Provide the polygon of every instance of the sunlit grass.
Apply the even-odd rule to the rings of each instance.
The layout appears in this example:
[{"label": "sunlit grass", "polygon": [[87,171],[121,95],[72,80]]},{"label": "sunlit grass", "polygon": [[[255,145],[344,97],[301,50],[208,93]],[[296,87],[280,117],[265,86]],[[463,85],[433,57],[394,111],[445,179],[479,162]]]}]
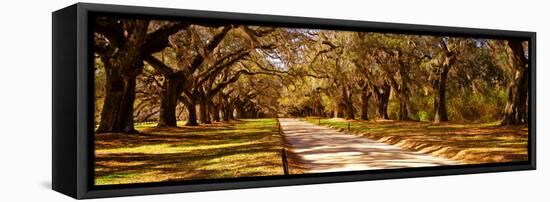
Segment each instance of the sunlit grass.
[{"label": "sunlit grass", "polygon": [[[136,122],[138,123],[134,123],[134,127],[136,130],[145,129],[153,127],[156,127],[158,123],[154,122]],[[184,121],[178,121],[177,124],[178,128],[179,127],[185,126],[186,122]]]},{"label": "sunlit grass", "polygon": [[126,173],[122,174],[114,173],[116,174],[112,174],[106,175],[101,178],[96,179],[96,184],[100,185],[101,184],[109,184],[110,181],[123,181],[123,180],[131,178],[137,174],[133,173]]},{"label": "sunlit grass", "polygon": [[178,123],[179,128],[155,128],[156,124],[140,124],[136,129],[140,131],[140,135],[104,134],[96,136],[96,160],[95,164],[96,178],[96,185],[171,181],[243,177],[244,176],[259,176],[282,175],[282,169],[280,151],[284,144],[282,138],[278,133],[278,128],[274,119],[251,119],[224,124],[213,124],[208,126],[190,127],[184,127],[182,123]]},{"label": "sunlit grass", "polygon": [[[434,124],[430,122],[426,122],[410,121],[406,122],[394,121],[367,121],[335,119],[321,119],[320,125],[331,127],[348,132],[348,126],[350,132],[371,139],[387,143],[396,145],[408,150],[417,151],[434,154],[434,155],[468,163],[487,163],[521,161],[526,161],[528,157],[527,154],[528,134],[526,125],[514,126],[499,126],[499,122],[479,123],[450,123]],[[319,124],[319,118],[314,117],[306,118],[309,123]]]}]

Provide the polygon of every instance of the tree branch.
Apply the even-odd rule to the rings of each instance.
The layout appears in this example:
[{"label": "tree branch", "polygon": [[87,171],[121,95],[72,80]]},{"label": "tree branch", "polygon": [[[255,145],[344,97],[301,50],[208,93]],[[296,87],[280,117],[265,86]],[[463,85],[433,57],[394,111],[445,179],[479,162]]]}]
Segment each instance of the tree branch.
[{"label": "tree branch", "polygon": [[[250,53],[241,48],[237,51],[233,53],[227,55],[216,61],[212,68],[210,68],[204,72],[198,74],[200,75],[196,78],[199,78],[198,84],[200,85],[212,77],[215,76],[221,72],[225,68],[230,66]],[[224,62],[223,64],[221,63]]]},{"label": "tree branch", "polygon": [[203,62],[205,58],[205,56],[210,54],[221,42],[226,35],[232,27],[230,26],[225,26],[222,31],[221,31],[213,36],[213,37],[207,45],[205,50],[204,51],[205,55],[201,54],[197,54],[197,56],[192,59],[189,69],[192,70],[189,72],[194,72]]},{"label": "tree branch", "polygon": [[191,25],[187,23],[176,22],[178,23],[171,23],[166,25],[147,35],[146,42],[143,47],[145,54],[149,54],[161,51],[168,46],[168,42],[169,36],[178,32],[181,30],[186,29]]},{"label": "tree branch", "polygon": [[113,46],[118,47],[122,47],[125,41],[124,34],[124,30],[122,26],[122,23],[116,22],[118,21],[114,19],[102,18],[98,18],[96,21],[94,28],[94,31],[106,37]]},{"label": "tree branch", "polygon": [[163,62],[159,60],[155,57],[149,54],[148,54],[144,56],[143,55],[143,59],[154,68],[162,74],[165,75],[169,75],[174,73],[175,71],[171,68],[163,63]]}]

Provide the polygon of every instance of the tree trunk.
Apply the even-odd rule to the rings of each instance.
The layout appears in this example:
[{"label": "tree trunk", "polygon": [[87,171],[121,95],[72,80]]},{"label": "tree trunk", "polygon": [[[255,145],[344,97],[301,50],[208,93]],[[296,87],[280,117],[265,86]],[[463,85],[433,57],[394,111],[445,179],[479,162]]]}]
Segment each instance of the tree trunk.
[{"label": "tree trunk", "polygon": [[235,117],[233,118],[238,119],[243,118],[244,109],[242,108],[244,107],[241,101],[237,100],[235,102]]},{"label": "tree trunk", "polygon": [[436,92],[434,95],[434,123],[439,123],[443,121],[448,121],[448,118],[446,106],[446,82],[449,70],[448,66],[445,67],[443,67],[443,71],[440,73],[438,82],[437,80],[436,83]]},{"label": "tree trunk", "polygon": [[368,103],[371,95],[372,94],[368,92],[368,88],[367,87],[363,87],[361,94],[361,102],[362,100],[361,107],[361,120],[368,120]]},{"label": "tree trunk", "polygon": [[206,97],[205,99],[204,97],[199,100],[200,113],[199,114],[199,121],[203,124],[211,124],[211,122],[209,118],[208,107],[208,103],[207,105]]},{"label": "tree trunk", "polygon": [[220,122],[225,121],[225,116],[224,112],[225,113],[223,108],[220,106],[218,109],[219,118],[220,120],[219,119]]},{"label": "tree trunk", "polygon": [[519,76],[512,81],[509,82],[507,103],[505,109],[504,113],[504,117],[500,125],[510,125],[526,123],[527,121],[526,117],[527,111],[527,105],[528,81],[527,77],[528,71],[518,72]]},{"label": "tree trunk", "polygon": [[346,119],[350,120],[355,118],[355,116],[353,106],[352,104],[346,104]]},{"label": "tree trunk", "polygon": [[398,120],[403,120],[401,121],[408,120],[409,120],[408,113],[408,108],[407,103],[408,105],[407,99],[404,94],[400,94],[399,97],[399,101],[400,101],[399,105],[400,107]]},{"label": "tree trunk", "polygon": [[185,103],[185,106],[188,112],[188,116],[186,126],[197,126],[199,125],[197,121],[196,110],[196,104],[194,100],[191,100],[187,103]]},{"label": "tree trunk", "polygon": [[223,94],[221,95],[220,96],[221,100],[220,98],[221,103],[220,106],[220,110],[222,114],[222,120],[224,121],[228,121],[230,120],[230,116],[229,112],[230,104],[227,96]]},{"label": "tree trunk", "polygon": [[252,115],[253,117],[254,109],[250,108],[250,109],[245,110],[245,118],[253,118]]},{"label": "tree trunk", "polygon": [[259,110],[256,108],[255,107],[252,111],[251,116],[251,118],[258,118]]},{"label": "tree trunk", "polygon": [[96,132],[98,133],[109,132],[136,133],[133,122],[133,114],[134,108],[136,80],[137,72],[132,74],[123,74],[120,72],[122,67],[115,66],[118,64],[111,64],[107,61],[105,61],[106,79],[106,86],[104,102],[101,114],[101,120],[98,128]]},{"label": "tree trunk", "polygon": [[322,98],[319,91],[318,91],[313,100],[313,110],[314,116],[317,116],[322,117],[323,115],[323,109]]},{"label": "tree trunk", "polygon": [[389,118],[389,116],[387,112],[388,104],[389,100],[389,96],[385,95],[384,96],[380,98],[378,106],[378,118],[384,120],[388,120]]},{"label": "tree trunk", "polygon": [[224,103],[222,106],[222,111],[223,121],[230,121],[231,118],[230,113],[233,113],[231,112],[230,112],[230,108],[229,104]]},{"label": "tree trunk", "polygon": [[211,117],[209,118],[214,122],[218,122],[220,121],[220,117],[219,112],[220,111],[218,105],[214,104],[210,99],[208,106],[209,104],[209,112]]},{"label": "tree trunk", "polygon": [[377,87],[375,87],[375,94],[377,102],[377,105],[378,119],[386,120],[390,118],[389,117],[387,111],[391,90],[391,86],[389,84],[385,83],[381,86],[382,90]]},{"label": "tree trunk", "polygon": [[234,120],[235,118],[234,113],[235,109],[234,105],[235,107],[235,102],[234,100],[231,102],[227,102],[224,114],[226,114],[228,122],[230,120]]},{"label": "tree trunk", "polygon": [[343,118],[344,116],[344,108],[345,108],[341,102],[338,102],[338,103],[335,110],[334,111],[334,118]]},{"label": "tree trunk", "polygon": [[395,79],[391,78],[391,82],[395,91],[397,92],[398,96],[400,109],[399,110],[399,115],[398,119],[403,121],[410,120],[409,115],[409,109],[410,105],[409,100],[409,93],[408,82],[410,81],[408,73],[409,71],[410,65],[406,62],[400,59],[398,67],[399,67],[399,71],[397,72],[400,78],[399,84]]},{"label": "tree trunk", "polygon": [[355,117],[354,109],[353,106],[352,93],[350,88],[346,86],[343,86],[342,89],[342,98],[343,96],[342,105],[344,106],[345,112],[345,119],[354,119]]},{"label": "tree trunk", "polygon": [[229,106],[227,110],[228,110],[229,121],[230,120],[235,120],[235,114],[234,116],[235,111],[234,107],[230,106]]},{"label": "tree trunk", "polygon": [[512,41],[508,41],[508,45],[510,49],[509,55],[511,55],[509,63],[512,67],[513,73],[509,82],[508,87],[508,97],[503,119],[500,125],[510,125],[527,123],[527,109],[528,105],[527,101],[528,95],[528,83],[529,72],[527,68],[527,62],[521,41]]},{"label": "tree trunk", "polygon": [[180,89],[183,82],[183,80],[174,75],[170,75],[165,77],[165,82],[164,87],[161,92],[161,96],[160,100],[161,104],[160,106],[159,121],[157,127],[177,127],[176,108],[178,103],[178,99],[181,93]]},{"label": "tree trunk", "polygon": [[[133,122],[134,103],[135,99],[136,78],[143,68],[143,62],[141,58],[141,46],[145,44],[149,22],[148,20],[130,20],[121,22],[127,34],[124,47],[116,47],[117,55],[112,54],[102,55],[101,59],[104,65],[106,73],[106,81],[104,102],[101,114],[101,119],[96,133],[111,132],[135,133]],[[108,30],[103,31],[108,32]]]},{"label": "tree trunk", "polygon": [[241,107],[240,118],[250,118],[250,111],[248,103],[246,103]]}]

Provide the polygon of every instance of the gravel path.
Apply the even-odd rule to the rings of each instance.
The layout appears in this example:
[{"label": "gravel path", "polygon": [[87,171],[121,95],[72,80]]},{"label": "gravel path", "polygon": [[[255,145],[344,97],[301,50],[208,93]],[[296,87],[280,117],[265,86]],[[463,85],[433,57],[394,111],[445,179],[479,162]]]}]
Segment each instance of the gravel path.
[{"label": "gravel path", "polygon": [[395,146],[382,143],[366,138],[344,133],[327,127],[321,126],[291,118],[279,118],[283,133],[293,152],[301,158],[307,169],[307,173],[331,172],[360,170],[383,169],[448,165],[458,164],[457,162],[417,152],[406,151]]}]

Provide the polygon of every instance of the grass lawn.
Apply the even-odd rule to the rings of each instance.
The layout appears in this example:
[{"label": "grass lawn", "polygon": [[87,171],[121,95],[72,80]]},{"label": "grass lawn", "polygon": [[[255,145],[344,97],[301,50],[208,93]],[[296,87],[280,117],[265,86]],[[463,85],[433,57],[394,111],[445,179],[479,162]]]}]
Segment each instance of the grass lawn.
[{"label": "grass lawn", "polygon": [[[497,122],[491,123],[474,124],[452,123],[443,123],[436,126],[430,122],[406,121],[408,122],[394,121],[363,121],[355,120],[349,121],[341,119],[321,119],[321,125],[332,127],[344,131],[348,131],[348,122],[350,122],[350,129],[352,133],[385,143],[396,145],[408,150],[429,153],[438,156],[467,163],[492,163],[503,162],[524,161],[528,160],[527,152],[528,138],[528,130],[527,125],[513,126],[499,126]],[[319,119],[314,117],[306,118],[307,121],[315,124],[319,124]]]},{"label": "grass lawn", "polygon": [[178,128],[155,128],[155,124],[144,124],[135,126],[140,131],[140,135],[112,134],[100,134],[95,136],[95,185],[138,183],[206,179],[278,175],[283,175],[280,151],[284,144],[284,140],[278,133],[276,119],[251,119],[224,123],[218,123],[205,126],[185,127],[182,122]]}]

